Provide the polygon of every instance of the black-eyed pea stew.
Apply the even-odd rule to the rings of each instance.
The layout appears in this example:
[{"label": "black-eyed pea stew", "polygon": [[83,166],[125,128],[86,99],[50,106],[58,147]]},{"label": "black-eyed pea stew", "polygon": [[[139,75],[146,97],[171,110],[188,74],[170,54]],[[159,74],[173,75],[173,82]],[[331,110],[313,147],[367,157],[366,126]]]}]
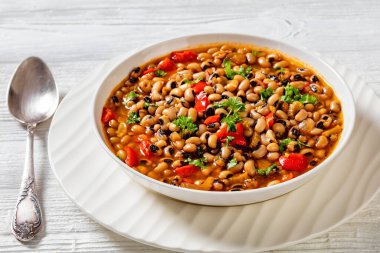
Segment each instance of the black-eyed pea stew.
[{"label": "black-eyed pea stew", "polygon": [[292,179],[314,168],[330,155],[342,132],[343,120],[340,103],[330,86],[308,66],[277,51],[247,46],[228,44],[222,44],[175,52],[135,68],[121,84],[112,92],[103,109],[102,121],[109,146],[118,158],[140,173],[165,183],[186,188],[213,191],[239,191],[270,186]]}]

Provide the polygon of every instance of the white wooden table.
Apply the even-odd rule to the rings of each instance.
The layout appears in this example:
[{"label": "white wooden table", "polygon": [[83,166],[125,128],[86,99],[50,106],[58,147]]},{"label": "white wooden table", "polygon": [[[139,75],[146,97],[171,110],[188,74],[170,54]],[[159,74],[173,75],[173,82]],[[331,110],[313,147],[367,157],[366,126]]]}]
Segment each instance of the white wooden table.
[{"label": "white wooden table", "polygon": [[[10,117],[5,104],[6,87],[17,64],[25,57],[35,55],[42,57],[52,69],[62,97],[82,80],[93,68],[118,54],[143,45],[184,34],[210,31],[233,32],[261,35],[297,43],[336,59],[366,80],[380,97],[380,1],[338,0],[288,1],[234,1],[230,0],[214,1],[197,0],[181,1],[172,0],[162,1],[138,0],[134,1],[102,0],[81,2],[54,0],[16,1],[0,1],[0,222],[0,252],[55,252],[60,251],[89,252],[166,252],[124,238],[109,231],[94,222],[77,208],[67,197],[52,174],[47,157],[47,135],[49,123],[45,123],[38,127],[35,145],[35,161],[39,192],[43,207],[46,228],[33,242],[23,245],[9,233],[9,220],[18,192],[24,156],[25,136],[23,128]],[[321,252],[380,252],[380,196],[378,195],[366,208],[346,223],[319,237],[279,251],[284,252],[304,251]]]}]

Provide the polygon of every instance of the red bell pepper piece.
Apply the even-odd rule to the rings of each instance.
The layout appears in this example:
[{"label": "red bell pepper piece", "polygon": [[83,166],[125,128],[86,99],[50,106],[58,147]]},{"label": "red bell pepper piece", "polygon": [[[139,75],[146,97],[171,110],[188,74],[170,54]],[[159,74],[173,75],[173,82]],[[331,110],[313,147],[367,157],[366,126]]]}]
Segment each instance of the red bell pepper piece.
[{"label": "red bell pepper piece", "polygon": [[234,138],[231,142],[231,145],[246,146],[247,144],[246,139],[243,137],[245,136],[239,135],[235,137]]},{"label": "red bell pepper piece", "polygon": [[170,57],[173,61],[177,63],[179,62],[181,63],[186,62],[193,61],[197,59],[197,54],[193,51],[184,51],[182,52],[172,52],[170,56]]},{"label": "red bell pepper piece", "polygon": [[188,177],[196,173],[199,169],[200,168],[194,165],[184,165],[186,166],[179,167],[174,170],[175,174],[176,174],[182,177]]},{"label": "red bell pepper piece", "polygon": [[227,135],[227,127],[225,127],[220,129],[219,129],[216,134],[216,135],[218,139],[222,139],[226,137]]},{"label": "red bell pepper piece", "polygon": [[205,119],[204,124],[207,125],[208,125],[212,123],[219,122],[220,118],[220,114],[215,114],[217,115],[210,116]]},{"label": "red bell pepper piece", "polygon": [[150,143],[148,140],[143,140],[142,142],[141,140],[139,147],[140,145],[140,151],[143,156],[148,158],[149,159],[152,153],[151,152],[150,147],[149,149]]},{"label": "red bell pepper piece", "polygon": [[306,93],[309,91],[307,90],[311,90],[309,88],[311,83],[310,82],[306,82],[304,86],[301,91],[301,93]]},{"label": "red bell pepper piece", "polygon": [[153,72],[157,70],[157,68],[150,68],[146,70],[141,74],[144,75],[145,75]]},{"label": "red bell pepper piece", "polygon": [[158,69],[162,70],[167,72],[175,69],[176,67],[174,63],[168,58],[166,58],[160,62],[157,67],[158,67]]},{"label": "red bell pepper piece", "polygon": [[205,112],[207,107],[210,103],[208,99],[207,94],[205,92],[201,92],[196,96],[194,109],[199,112]]},{"label": "red bell pepper piece", "polygon": [[109,122],[110,120],[115,119],[116,119],[116,117],[112,110],[104,107],[102,113],[101,120],[103,124],[105,124]]},{"label": "red bell pepper piece", "polygon": [[265,116],[266,121],[267,129],[269,129],[273,126],[274,122],[274,114],[275,113],[271,112]]},{"label": "red bell pepper piece", "polygon": [[126,152],[126,156],[127,156],[125,161],[127,165],[132,166],[130,167],[137,166],[139,164],[139,160],[137,154],[131,147],[127,146],[125,146],[124,149]]},{"label": "red bell pepper piece", "polygon": [[283,170],[301,171],[306,169],[308,165],[308,161],[305,155],[301,154],[295,154],[293,153],[288,156],[281,156],[279,159],[279,161],[282,166]]},{"label": "red bell pepper piece", "polygon": [[186,183],[193,184],[194,184],[194,181],[191,179],[187,178],[183,178],[183,180],[182,181]]},{"label": "red bell pepper piece", "polygon": [[194,89],[195,94],[198,94],[203,91],[206,86],[207,86],[206,82],[201,81],[197,83],[192,85],[193,91]]}]

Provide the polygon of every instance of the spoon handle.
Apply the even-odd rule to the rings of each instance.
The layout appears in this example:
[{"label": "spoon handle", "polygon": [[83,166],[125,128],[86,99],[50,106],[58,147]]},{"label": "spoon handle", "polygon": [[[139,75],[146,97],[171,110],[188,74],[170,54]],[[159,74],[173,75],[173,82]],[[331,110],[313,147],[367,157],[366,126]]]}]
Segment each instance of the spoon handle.
[{"label": "spoon handle", "polygon": [[42,214],[38,198],[36,193],[35,186],[34,168],[33,153],[33,143],[34,131],[36,124],[32,125],[27,125],[27,131],[26,154],[22,181],[19,195],[13,217],[12,216],[11,228],[12,232],[18,240],[23,241],[28,241],[34,238],[41,228],[42,224]]}]

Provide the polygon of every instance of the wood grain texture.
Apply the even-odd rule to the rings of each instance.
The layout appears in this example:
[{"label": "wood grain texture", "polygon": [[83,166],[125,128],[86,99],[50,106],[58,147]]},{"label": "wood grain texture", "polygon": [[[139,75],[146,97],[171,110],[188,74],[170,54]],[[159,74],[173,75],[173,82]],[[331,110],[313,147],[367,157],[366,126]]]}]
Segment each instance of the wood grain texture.
[{"label": "wood grain texture", "polygon": [[[140,244],[112,233],[94,222],[78,209],[67,197],[52,174],[47,157],[47,134],[49,122],[43,124],[38,127],[35,144],[35,162],[37,182],[44,213],[46,228],[35,241],[24,245],[11,236],[9,227],[10,215],[17,197],[24,157],[25,135],[24,129],[12,119],[7,110],[5,100],[8,82],[17,64],[24,58],[31,55],[38,55],[46,61],[54,74],[62,97],[77,84],[99,64],[123,52],[171,37],[200,32],[235,32],[259,35],[284,40],[304,46],[336,59],[360,76],[380,95],[380,2],[376,0],[358,1],[354,0],[268,1],[249,0],[235,1],[207,1],[202,0],[180,1],[171,0],[163,1],[136,0],[132,1],[102,0],[76,2],[72,1],[44,0],[28,1],[0,1],[0,95],[0,171],[0,252],[135,252],[156,253],[165,251]],[[274,252],[380,252],[380,196],[378,195],[368,206],[348,222],[317,238]]]}]

